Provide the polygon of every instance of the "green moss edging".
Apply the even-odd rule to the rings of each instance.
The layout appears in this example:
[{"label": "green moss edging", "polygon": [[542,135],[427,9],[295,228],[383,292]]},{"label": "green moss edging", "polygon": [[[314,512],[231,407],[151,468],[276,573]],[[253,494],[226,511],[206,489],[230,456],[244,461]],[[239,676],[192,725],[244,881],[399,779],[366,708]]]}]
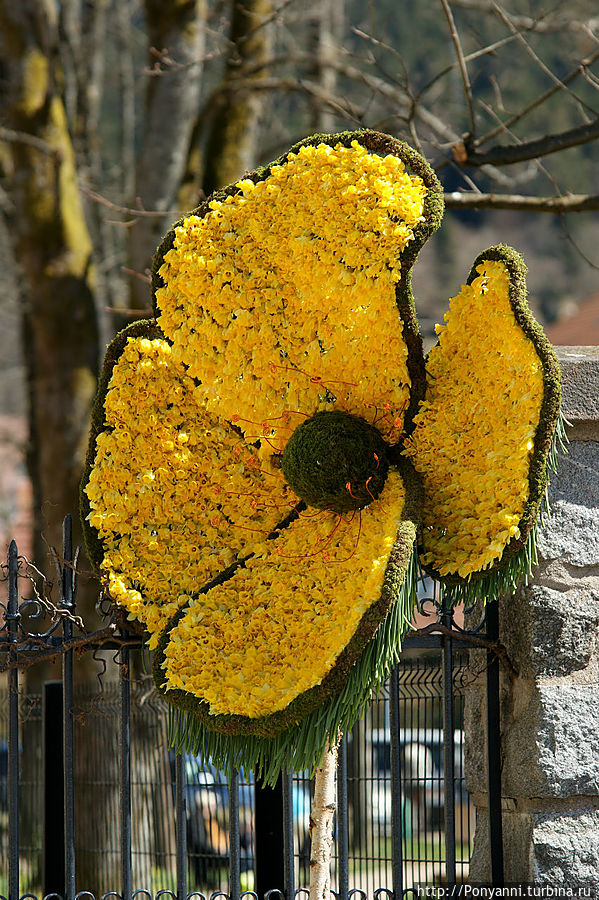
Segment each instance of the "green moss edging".
[{"label": "green moss edging", "polygon": [[80,485],[80,515],[87,554],[95,573],[101,577],[100,567],[105,552],[97,530],[90,524],[87,518],[91,510],[88,497],[85,492],[95,460],[97,436],[102,432],[111,430],[105,419],[105,402],[111,377],[116,364],[123,353],[129,339],[143,337],[153,340],[159,339],[166,340],[154,320],[140,320],[131,324],[118,333],[107,348],[95,398],[92,408],[89,440],[83,476]]}]

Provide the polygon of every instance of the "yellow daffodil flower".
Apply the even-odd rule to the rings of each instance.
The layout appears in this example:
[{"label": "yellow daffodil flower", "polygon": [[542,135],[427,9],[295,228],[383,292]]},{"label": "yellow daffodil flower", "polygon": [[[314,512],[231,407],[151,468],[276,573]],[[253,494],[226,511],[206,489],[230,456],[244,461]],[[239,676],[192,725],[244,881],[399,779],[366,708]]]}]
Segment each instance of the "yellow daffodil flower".
[{"label": "yellow daffodil flower", "polygon": [[[195,746],[211,734],[238,751],[237,762],[263,760],[275,745],[278,763],[311,764],[336,728],[349,726],[398,654],[400,637],[409,626],[414,594],[412,562],[418,526],[421,564],[445,582],[448,599],[475,593],[484,597],[513,581],[530,555],[530,538],[546,483],[547,462],[559,412],[559,372],[553,352],[526,307],[523,263],[511,249],[499,246],[481,254],[437,331],[438,342],[425,363],[412,299],[410,272],[420,247],[442,219],[442,190],[433,172],[417,152],[385,135],[366,131],[306,139],[278,161],[221,191],[173,227],[158,250],[153,269],[156,320],[126,328],[108,350],[82,496],[90,552],[113,600],[144,626],[155,654],[158,689],[195,722]],[[289,736],[292,755],[280,753],[282,733]],[[245,757],[236,740],[247,739]]]}]

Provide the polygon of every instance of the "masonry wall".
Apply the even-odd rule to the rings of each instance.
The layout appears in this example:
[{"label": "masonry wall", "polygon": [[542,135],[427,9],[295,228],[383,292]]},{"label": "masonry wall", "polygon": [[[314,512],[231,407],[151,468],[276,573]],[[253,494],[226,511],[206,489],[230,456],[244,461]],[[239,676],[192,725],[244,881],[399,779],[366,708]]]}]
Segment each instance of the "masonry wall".
[{"label": "masonry wall", "polygon": [[[557,347],[563,371],[563,409],[572,426],[568,431],[571,445],[552,480],[550,495],[552,517],[541,533],[539,563],[531,583],[500,603],[500,636],[519,675],[512,679],[503,671],[501,680],[503,829],[506,882],[528,881],[540,885],[586,888],[589,897],[599,896],[599,347]],[[477,809],[477,826],[469,880],[474,883],[489,881],[486,750],[477,737],[485,733],[484,673],[478,675],[468,689],[466,704],[466,780]],[[475,650],[471,655],[472,673],[482,673],[485,656]]]}]

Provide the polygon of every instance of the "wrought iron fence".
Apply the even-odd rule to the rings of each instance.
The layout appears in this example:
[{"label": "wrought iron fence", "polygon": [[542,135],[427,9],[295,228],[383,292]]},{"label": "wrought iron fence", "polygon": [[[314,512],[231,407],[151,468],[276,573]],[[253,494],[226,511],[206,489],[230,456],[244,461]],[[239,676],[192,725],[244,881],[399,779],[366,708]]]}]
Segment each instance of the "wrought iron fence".
[{"label": "wrought iron fence", "polygon": [[[309,879],[309,820],[310,782],[305,773],[288,773],[273,790],[254,783],[252,773],[237,772],[230,784],[215,768],[202,768],[194,757],[169,753],[166,738],[167,709],[144,674],[140,646],[134,639],[103,640],[96,650],[111,651],[98,690],[79,692],[73,679],[76,662],[73,639],[76,581],[67,519],[61,567],[60,616],[42,634],[25,629],[22,616],[37,602],[19,597],[19,558],[15,543],[10,546],[7,571],[8,594],[0,640],[8,671],[6,692],[0,694],[0,897],[16,900],[22,896],[91,897],[175,896],[180,900],[193,895],[291,897],[305,892]],[[332,881],[337,897],[417,896],[417,886],[466,882],[473,835],[472,807],[463,782],[463,683],[468,674],[469,636],[435,598],[420,601],[432,624],[406,639],[401,662],[364,717],[341,743]],[[493,883],[502,884],[500,795],[499,790],[498,659],[490,652],[487,665],[490,792],[489,797]],[[61,649],[62,679],[46,683],[41,694],[23,692],[18,668],[55,649]],[[497,638],[497,619],[492,606],[478,629],[478,638]]]}]

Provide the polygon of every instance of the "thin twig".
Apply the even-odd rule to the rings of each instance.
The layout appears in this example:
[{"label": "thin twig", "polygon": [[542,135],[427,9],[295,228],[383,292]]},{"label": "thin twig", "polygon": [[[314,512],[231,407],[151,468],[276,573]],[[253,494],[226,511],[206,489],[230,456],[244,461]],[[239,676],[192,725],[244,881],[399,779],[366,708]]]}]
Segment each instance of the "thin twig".
[{"label": "thin twig", "polygon": [[61,152],[58,148],[54,147],[46,141],[26,132],[18,131],[0,126],[0,141],[4,141],[12,143],[20,143],[29,146],[42,152],[48,155],[58,157]]},{"label": "thin twig", "polygon": [[[464,56],[464,61],[467,63],[473,61],[482,56],[490,55],[503,46],[514,41],[516,36],[510,35],[491,43],[485,47]],[[458,64],[457,62],[452,62],[430,79],[419,91],[417,97],[420,98],[425,94],[441,79],[452,72]]]},{"label": "thin twig", "polygon": [[[582,22],[578,21],[570,16],[552,16],[546,14],[536,19],[523,15],[518,15],[511,13],[510,17],[513,23],[520,28],[540,34],[553,33],[567,31],[591,31],[599,26],[599,18],[592,18]],[[452,0],[455,6],[471,11],[491,13],[495,11],[492,3],[484,0]]]},{"label": "thin twig", "polygon": [[[167,217],[174,219],[183,215],[182,211],[174,210],[167,210],[163,211],[153,210],[145,210],[138,198],[139,207],[133,208],[119,205],[109,200],[98,193],[89,189],[80,186],[80,192],[95,202],[100,204],[114,211],[127,215],[131,215],[140,218],[144,217],[157,218],[162,218]],[[124,225],[129,224],[120,222],[114,224]]]},{"label": "thin twig", "polygon": [[560,83],[550,88],[545,92],[537,97],[529,104],[517,113],[512,116],[505,122],[490,131],[483,136],[474,141],[474,146],[479,146],[494,138],[506,128],[510,128],[526,116],[536,108],[545,102],[561,89],[563,85],[567,85],[573,80],[578,77],[599,58],[599,49],[594,54],[584,59],[562,79]]},{"label": "thin twig", "polygon": [[[139,272],[123,265],[120,267],[122,272],[125,274],[130,275],[143,282],[147,284],[151,284],[151,278],[149,274]],[[139,313],[139,310],[136,311]]]},{"label": "thin twig", "polygon": [[577,101],[593,115],[597,116],[597,110],[589,105],[568,88],[564,81],[554,74],[533,49],[518,29],[512,22],[510,16],[499,5],[496,0],[492,0],[492,4],[497,14],[522,45],[527,53],[545,74],[551,79],[558,90],[563,90]]},{"label": "thin twig", "polygon": [[475,125],[472,96],[472,90],[460,38],[456,28],[455,22],[448,0],[441,0],[441,4],[448,23],[451,38],[454,46],[461,75],[468,116],[469,126],[469,137],[474,140],[475,132]]}]

